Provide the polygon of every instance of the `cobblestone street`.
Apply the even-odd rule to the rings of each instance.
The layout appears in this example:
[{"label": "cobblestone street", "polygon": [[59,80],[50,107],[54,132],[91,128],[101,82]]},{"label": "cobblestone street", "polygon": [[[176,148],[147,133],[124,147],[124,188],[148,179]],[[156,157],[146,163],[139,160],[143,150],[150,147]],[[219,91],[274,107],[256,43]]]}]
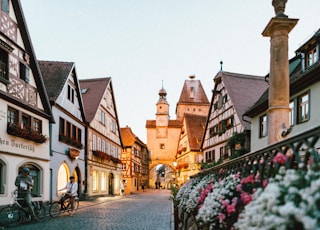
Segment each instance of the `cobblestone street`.
[{"label": "cobblestone street", "polygon": [[67,214],[63,214],[55,218],[48,217],[48,212],[44,220],[36,222],[24,223],[16,227],[7,229],[16,229],[27,230],[42,229],[47,230],[58,229],[63,230],[86,229],[127,230],[173,230],[173,216],[172,203],[169,199],[170,194],[170,190],[160,190],[150,189],[142,192],[121,197],[120,196],[99,198],[93,201],[80,201],[80,205],[78,210],[73,217],[72,217]]}]

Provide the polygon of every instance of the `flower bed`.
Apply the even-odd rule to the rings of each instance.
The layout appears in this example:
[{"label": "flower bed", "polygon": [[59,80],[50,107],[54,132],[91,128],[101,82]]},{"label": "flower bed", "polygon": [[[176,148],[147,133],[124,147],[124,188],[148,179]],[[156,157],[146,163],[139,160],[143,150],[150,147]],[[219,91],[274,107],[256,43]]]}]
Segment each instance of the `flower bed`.
[{"label": "flower bed", "polygon": [[21,128],[18,126],[14,124],[10,123],[8,123],[7,128],[7,133],[11,135],[26,139],[33,141],[37,143],[42,143],[46,142],[48,138],[44,135],[43,134],[33,130],[30,128]]},{"label": "flower bed", "polygon": [[[316,163],[310,164],[307,170],[303,168],[290,169],[286,167],[291,159],[282,154],[277,154],[272,161],[274,165],[272,168],[274,177],[267,179],[262,179],[259,172],[241,173],[232,173],[225,177],[222,169],[219,174],[210,174],[193,178],[184,184],[179,190],[176,197],[180,213],[186,213],[179,215],[180,226],[187,225],[186,229],[194,224],[200,229],[311,229],[320,229],[320,164]],[[186,221],[190,215],[195,222],[191,224]]]}]

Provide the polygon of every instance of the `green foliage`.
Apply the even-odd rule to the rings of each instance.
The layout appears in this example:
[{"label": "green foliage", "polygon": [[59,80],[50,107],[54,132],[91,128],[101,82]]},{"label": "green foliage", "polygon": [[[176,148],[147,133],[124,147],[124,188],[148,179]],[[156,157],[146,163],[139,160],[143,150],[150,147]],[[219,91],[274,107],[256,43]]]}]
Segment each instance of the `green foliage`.
[{"label": "green foliage", "polygon": [[170,190],[171,190],[169,199],[173,201],[174,208],[176,208],[177,207],[179,202],[177,198],[177,194],[179,190],[179,187],[176,185],[171,185]]},{"label": "green foliage", "polygon": [[205,162],[201,163],[201,169],[205,169],[213,167],[222,163],[223,163],[223,160],[221,158],[216,162]]}]

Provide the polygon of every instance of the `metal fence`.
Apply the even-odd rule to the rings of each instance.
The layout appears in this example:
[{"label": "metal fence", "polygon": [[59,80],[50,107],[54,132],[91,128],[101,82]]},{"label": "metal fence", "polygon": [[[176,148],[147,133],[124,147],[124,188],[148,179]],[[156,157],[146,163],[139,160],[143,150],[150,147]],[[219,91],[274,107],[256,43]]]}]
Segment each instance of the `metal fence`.
[{"label": "metal fence", "polygon": [[276,156],[282,156],[285,161],[285,166],[288,168],[303,168],[307,169],[310,161],[319,162],[319,153],[320,125],[303,133],[289,138],[266,147],[257,151],[248,153],[235,159],[222,163],[211,168],[202,170],[201,172],[191,177],[201,177],[210,173],[219,174],[222,178],[232,173],[240,172],[244,176],[250,174],[255,174],[259,173],[262,179],[272,177],[277,170],[273,170],[280,166],[274,160]]}]

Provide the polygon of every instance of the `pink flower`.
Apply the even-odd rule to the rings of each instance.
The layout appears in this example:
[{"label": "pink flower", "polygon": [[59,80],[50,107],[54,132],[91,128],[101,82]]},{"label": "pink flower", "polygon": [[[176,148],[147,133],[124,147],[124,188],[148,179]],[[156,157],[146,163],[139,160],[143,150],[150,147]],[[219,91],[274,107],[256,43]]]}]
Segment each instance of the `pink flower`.
[{"label": "pink flower", "polygon": [[242,190],[242,184],[238,184],[236,188],[236,191],[241,192]]},{"label": "pink flower", "polygon": [[244,192],[240,194],[241,198],[241,199],[245,205],[251,202],[252,198],[251,194],[247,193],[248,192]]},{"label": "pink flower", "polygon": [[226,208],[229,204],[230,203],[229,200],[222,200],[220,201],[222,204],[223,208]]},{"label": "pink flower", "polygon": [[286,156],[283,154],[282,153],[278,153],[273,159],[273,162],[278,164],[283,165],[286,163]]},{"label": "pink flower", "polygon": [[242,184],[253,183],[255,182],[255,179],[253,174],[249,175],[249,176],[242,179],[241,179],[240,183]]},{"label": "pink flower", "polygon": [[262,182],[262,187],[265,188],[266,187],[268,183],[268,179],[264,179]]},{"label": "pink flower", "polygon": [[228,205],[226,210],[228,215],[229,214],[236,212],[235,204],[230,204],[232,205]]},{"label": "pink flower", "polygon": [[219,213],[218,215],[218,219],[221,224],[224,220],[225,218],[226,217],[224,213]]}]

